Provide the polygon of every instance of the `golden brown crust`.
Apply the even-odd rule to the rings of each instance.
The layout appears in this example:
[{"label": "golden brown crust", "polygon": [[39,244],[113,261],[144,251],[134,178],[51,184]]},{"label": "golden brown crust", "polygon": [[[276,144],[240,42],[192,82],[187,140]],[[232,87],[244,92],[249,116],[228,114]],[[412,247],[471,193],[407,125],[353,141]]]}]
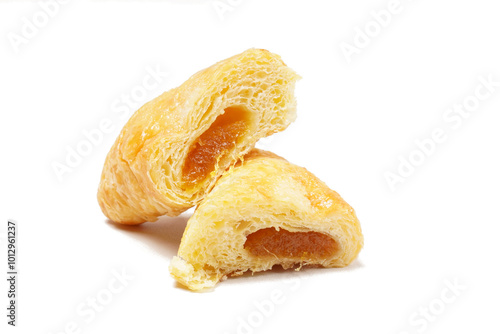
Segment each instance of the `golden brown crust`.
[{"label": "golden brown crust", "polygon": [[[256,272],[270,269],[277,264],[289,269],[296,264],[315,265],[326,267],[342,267],[351,263],[357,256],[363,245],[363,238],[360,225],[353,209],[334,191],[330,189],[320,180],[304,168],[296,166],[269,152],[254,149],[245,158],[243,163],[224,174],[213,189],[200,204],[188,222],[177,256],[171,261],[170,270],[174,278],[192,290],[197,290],[213,286],[222,278],[232,273],[236,274],[250,270]],[[309,239],[324,243],[326,239],[317,236],[321,234],[332,239],[333,243],[325,246],[326,253],[319,249],[315,256],[304,255],[301,259],[283,257],[273,250],[270,257],[254,257],[245,246],[248,235],[270,228],[283,229],[289,232],[316,232],[313,236],[302,235],[303,239]],[[290,243],[290,234],[278,236],[264,233],[266,238],[284,243]],[[304,249],[304,245],[294,244],[292,254]]]},{"label": "golden brown crust", "polygon": [[[258,139],[283,130],[295,119],[294,83],[299,77],[284,64],[280,57],[265,50],[251,49],[225,60],[197,73],[180,86],[165,93],[141,107],[126,124],[107,156],[102,174],[98,192],[98,200],[104,214],[113,221],[128,224],[137,224],[147,221],[155,221],[159,216],[166,215],[174,216],[195,205],[208,193],[222,173],[250,150]],[[183,178],[183,164],[196,141],[214,122],[217,118],[235,106],[245,115],[246,132],[240,135],[233,145],[217,160],[212,172],[204,179],[189,187]]]}]

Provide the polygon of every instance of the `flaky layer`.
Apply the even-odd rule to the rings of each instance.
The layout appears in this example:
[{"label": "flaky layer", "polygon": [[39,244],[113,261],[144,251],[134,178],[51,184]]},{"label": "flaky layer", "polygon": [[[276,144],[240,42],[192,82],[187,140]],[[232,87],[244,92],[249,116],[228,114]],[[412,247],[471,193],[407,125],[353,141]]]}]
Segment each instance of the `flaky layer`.
[{"label": "flaky layer", "polygon": [[124,127],[106,158],[98,191],[98,200],[104,214],[113,221],[128,224],[137,224],[147,221],[155,221],[159,216],[166,215],[174,216],[197,204],[208,193],[222,173],[250,150],[258,139],[283,130],[295,119],[295,109],[294,86],[298,76],[284,64],[280,57],[265,50],[253,49],[218,63],[197,73],[180,86],[165,93],[146,104],[135,113]]},{"label": "flaky layer", "polygon": [[359,222],[354,211],[342,198],[306,169],[292,164],[272,153],[253,149],[245,158],[243,164],[234,168],[222,176],[210,194],[202,201],[189,221],[182,240],[177,257],[172,260],[169,270],[175,279],[192,290],[197,290],[213,286],[226,275],[237,275],[249,270],[255,272],[269,270],[275,265],[281,265],[287,269],[297,264],[304,265],[317,265],[325,267],[342,267],[348,265],[355,259],[363,245],[363,238]]}]

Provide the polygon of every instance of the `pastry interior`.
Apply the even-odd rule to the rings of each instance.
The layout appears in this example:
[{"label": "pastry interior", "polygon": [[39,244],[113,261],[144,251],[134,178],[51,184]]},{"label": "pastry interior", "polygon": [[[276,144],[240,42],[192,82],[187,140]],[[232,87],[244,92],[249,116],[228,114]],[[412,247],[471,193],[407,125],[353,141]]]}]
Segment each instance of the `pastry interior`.
[{"label": "pastry interior", "polygon": [[230,152],[234,150],[242,137],[248,132],[251,114],[244,106],[233,106],[224,109],[224,113],[218,116],[208,129],[190,146],[189,150],[184,162],[182,173],[184,188],[189,189],[197,185],[201,187],[206,180],[215,169],[216,164],[230,158]]},{"label": "pastry interior", "polygon": [[248,235],[245,242],[244,247],[253,257],[275,257],[286,258],[298,261],[312,261],[333,256],[338,249],[336,241],[330,236],[317,232],[290,232],[284,229],[264,228]]},{"label": "pastry interior", "polygon": [[173,276],[182,284],[193,290],[199,290],[212,287],[225,277],[238,276],[248,271],[256,272],[269,270],[276,266],[280,266],[286,269],[307,266],[332,267],[342,267],[348,264],[352,259],[346,259],[345,253],[352,252],[351,248],[335,229],[327,226],[317,228],[313,225],[328,225],[315,220],[311,226],[305,227],[300,217],[290,217],[277,223],[277,217],[248,219],[240,222],[230,222],[212,221],[203,231],[196,227],[192,230],[187,229],[180,249],[179,256],[172,259],[170,270]]}]

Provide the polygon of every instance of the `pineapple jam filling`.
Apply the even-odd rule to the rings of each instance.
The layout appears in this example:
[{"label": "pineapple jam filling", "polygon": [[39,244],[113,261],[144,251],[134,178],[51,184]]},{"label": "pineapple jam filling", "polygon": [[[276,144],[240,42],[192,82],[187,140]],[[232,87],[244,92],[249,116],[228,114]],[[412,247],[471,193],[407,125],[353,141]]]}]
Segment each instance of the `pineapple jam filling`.
[{"label": "pineapple jam filling", "polygon": [[249,113],[244,107],[238,106],[233,106],[225,109],[224,114],[219,115],[214,122],[191,146],[183,167],[183,181],[189,185],[194,185],[203,180],[213,171],[218,160],[234,148],[238,140],[248,129],[248,123]]},{"label": "pineapple jam filling", "polygon": [[275,257],[302,260],[315,260],[327,258],[331,256],[338,250],[338,246],[335,240],[329,236],[318,232],[290,232],[283,229],[277,230],[274,228],[264,228],[248,235],[244,246],[252,255],[260,257]]}]

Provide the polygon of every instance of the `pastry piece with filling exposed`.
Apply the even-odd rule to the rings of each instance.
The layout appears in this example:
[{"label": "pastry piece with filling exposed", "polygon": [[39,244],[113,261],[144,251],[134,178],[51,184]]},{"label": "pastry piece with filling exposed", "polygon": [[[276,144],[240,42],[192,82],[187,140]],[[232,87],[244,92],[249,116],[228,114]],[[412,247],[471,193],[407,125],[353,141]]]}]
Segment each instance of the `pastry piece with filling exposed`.
[{"label": "pastry piece with filling exposed", "polygon": [[98,191],[98,200],[104,214],[113,221],[126,224],[138,224],[148,221],[155,221],[161,215],[175,216],[200,202],[211,189],[225,170],[237,163],[242,156],[250,151],[259,139],[285,129],[295,118],[296,104],[294,94],[294,88],[298,75],[285,64],[278,55],[265,50],[252,49],[220,62],[195,74],[182,85],[163,94],[141,107],[125,125],[106,158]]},{"label": "pastry piece with filling exposed", "polygon": [[357,256],[363,245],[363,237],[360,225],[354,211],[342,198],[306,169],[292,164],[269,152],[254,149],[245,157],[243,162],[224,174],[213,189],[200,204],[189,221],[183,236],[177,257],[173,258],[170,265],[170,272],[177,281],[192,290],[198,290],[212,287],[228,275],[238,275],[248,271],[257,272],[271,269],[275,265],[280,265],[286,269],[298,265],[313,265],[325,267],[344,267],[351,263]]}]

